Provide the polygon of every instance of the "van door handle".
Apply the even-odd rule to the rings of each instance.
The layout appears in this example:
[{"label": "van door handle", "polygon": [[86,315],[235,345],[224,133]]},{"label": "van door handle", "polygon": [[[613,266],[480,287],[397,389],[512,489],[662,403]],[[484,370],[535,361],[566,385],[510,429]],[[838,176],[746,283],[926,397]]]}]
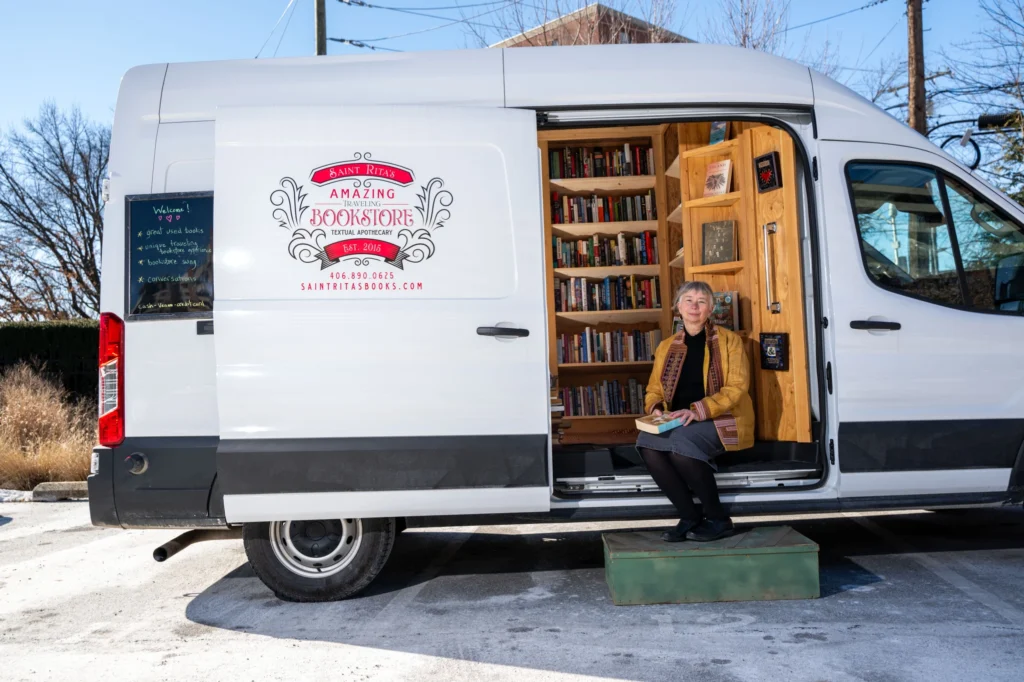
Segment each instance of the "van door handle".
[{"label": "van door handle", "polygon": [[524,328],[500,327],[477,327],[476,334],[484,336],[494,336],[525,337],[529,336],[529,330]]},{"label": "van door handle", "polygon": [[896,331],[901,329],[901,324],[897,322],[870,320],[855,320],[850,322],[850,327],[855,330],[875,330]]}]

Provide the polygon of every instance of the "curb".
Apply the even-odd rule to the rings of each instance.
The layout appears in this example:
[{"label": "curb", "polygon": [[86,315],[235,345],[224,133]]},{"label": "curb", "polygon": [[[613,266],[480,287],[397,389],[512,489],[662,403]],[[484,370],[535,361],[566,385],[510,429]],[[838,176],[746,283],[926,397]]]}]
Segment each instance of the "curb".
[{"label": "curb", "polygon": [[76,482],[55,482],[41,483],[35,487],[31,493],[31,500],[37,502],[53,502],[65,500],[88,500],[88,487],[85,481]]}]

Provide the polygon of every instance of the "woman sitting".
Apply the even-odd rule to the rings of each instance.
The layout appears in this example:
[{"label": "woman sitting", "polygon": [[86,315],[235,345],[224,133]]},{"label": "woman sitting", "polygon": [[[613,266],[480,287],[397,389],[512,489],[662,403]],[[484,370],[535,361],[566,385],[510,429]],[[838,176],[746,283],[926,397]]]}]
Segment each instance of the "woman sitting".
[{"label": "woman sitting", "polygon": [[[715,540],[732,533],[733,524],[721,505],[714,473],[718,469],[713,459],[723,452],[743,449],[753,446],[754,418],[752,402],[748,394],[749,367],[743,341],[736,333],[709,322],[713,306],[713,292],[705,282],[686,282],[679,289],[674,300],[685,329],[660,343],[656,349],[653,370],[646,389],[645,412],[657,415],[665,411],[671,418],[682,418],[683,425],[660,434],[640,433],[636,445],[652,477],[681,514],[678,525],[661,536],[667,542]],[[693,500],[694,493],[703,504],[703,520]]]}]

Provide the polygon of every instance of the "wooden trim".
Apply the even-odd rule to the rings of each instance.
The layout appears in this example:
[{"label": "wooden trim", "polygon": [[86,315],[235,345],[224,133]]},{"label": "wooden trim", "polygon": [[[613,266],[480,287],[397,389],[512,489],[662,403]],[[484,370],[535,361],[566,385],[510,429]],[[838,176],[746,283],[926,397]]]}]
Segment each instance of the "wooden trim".
[{"label": "wooden trim", "polygon": [[623,276],[652,277],[661,274],[661,266],[657,264],[649,265],[605,266],[573,267],[560,267],[554,268],[554,273],[565,278],[573,277],[602,279],[606,277]]},{"label": "wooden trim", "polygon": [[[594,223],[560,223],[551,225],[553,233],[560,237],[572,239],[583,238],[596,235],[615,236],[620,233],[637,234],[647,231],[659,231],[659,221],[655,220],[648,221],[613,221]],[[547,210],[550,212],[550,205]]]}]

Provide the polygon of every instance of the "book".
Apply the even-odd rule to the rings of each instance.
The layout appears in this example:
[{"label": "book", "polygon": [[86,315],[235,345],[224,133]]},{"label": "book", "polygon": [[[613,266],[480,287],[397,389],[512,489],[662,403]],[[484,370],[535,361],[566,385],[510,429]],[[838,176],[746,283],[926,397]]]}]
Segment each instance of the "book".
[{"label": "book", "polygon": [[739,329],[738,291],[724,291],[722,292],[714,292],[714,307],[709,319],[716,325],[735,331]]},{"label": "book", "polygon": [[664,412],[661,416],[649,415],[636,419],[635,423],[638,430],[654,434],[660,434],[682,425],[684,419],[680,418],[669,418]]},{"label": "book", "polygon": [[703,196],[706,197],[719,196],[728,193],[730,187],[731,175],[731,160],[726,159],[721,161],[714,162],[707,165]]},{"label": "book", "polygon": [[702,265],[709,265],[737,261],[737,255],[735,233],[735,222],[730,220],[702,223]]},{"label": "book", "polygon": [[715,121],[711,123],[709,145],[717,144],[724,141],[727,138],[729,122],[727,121]]}]

